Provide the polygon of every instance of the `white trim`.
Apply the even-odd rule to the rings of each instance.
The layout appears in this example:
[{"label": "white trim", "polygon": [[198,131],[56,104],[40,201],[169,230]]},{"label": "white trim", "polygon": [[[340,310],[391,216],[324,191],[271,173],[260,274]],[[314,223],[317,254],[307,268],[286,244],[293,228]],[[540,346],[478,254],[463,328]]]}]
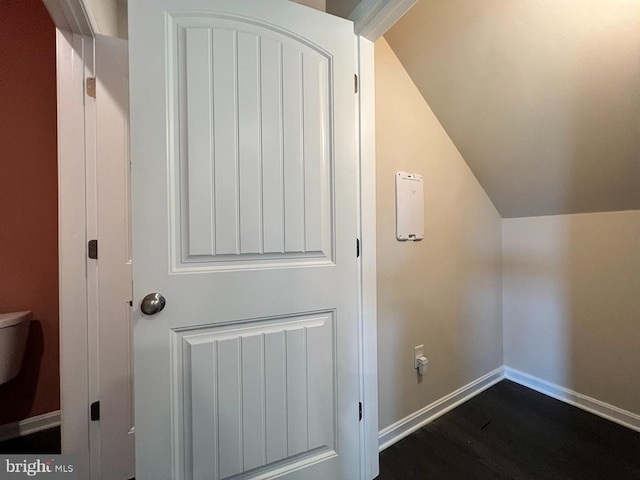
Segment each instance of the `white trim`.
[{"label": "white trim", "polygon": [[374,44],[364,37],[357,37],[359,89],[358,104],[360,175],[359,183],[360,195],[360,228],[361,250],[360,265],[361,337],[362,341],[361,354],[361,380],[363,411],[362,446],[362,477],[369,480],[379,476],[378,441],[378,395],[377,350],[377,294],[376,261],[376,201],[375,125]]},{"label": "white trim", "polygon": [[505,377],[509,380],[566,403],[636,431],[640,431],[640,415],[635,414],[593,398],[576,392],[558,385],[515,369],[509,367],[505,367]]},{"label": "white trim", "polygon": [[382,451],[397,442],[461,404],[504,379],[504,368],[500,367],[421,409],[413,413],[401,420],[381,430],[379,436],[379,450]]},{"label": "white trim", "polygon": [[636,431],[640,431],[640,415],[619,408],[512,368],[504,366],[488,373],[478,379],[387,427],[379,431],[379,450],[381,451],[396,443],[427,424],[499,382],[505,378],[526,387],[589,412]]},{"label": "white trim", "polygon": [[41,431],[60,426],[60,410],[51,412],[21,420],[16,422],[0,425],[0,442],[32,434]]},{"label": "white trim", "polygon": [[[85,87],[84,91],[84,138],[85,150],[84,154],[86,233],[86,239],[98,239],[97,214],[97,137],[98,132],[96,106],[96,99],[88,95]],[[88,405],[100,400],[99,389],[99,355],[98,300],[99,291],[98,278],[98,262],[85,257],[86,263],[87,314],[86,323],[87,335],[85,346],[87,350],[88,374]],[[100,479],[101,448],[105,448],[100,441],[100,422],[89,422],[89,441],[90,479]],[[91,37],[91,48],[85,56],[84,69],[85,78],[95,77],[95,37]]]},{"label": "white trim", "polygon": [[57,30],[58,175],[59,273],[60,362],[62,453],[77,455],[76,469],[82,478],[88,478],[89,450],[87,324],[86,241],[86,216],[84,110],[84,65],[86,53],[92,48],[92,38]]},{"label": "white trim", "polygon": [[371,41],[374,42],[390,29],[418,0],[361,0],[348,18],[354,22],[355,26],[355,33],[366,38]]},{"label": "white trim", "polygon": [[83,0],[43,0],[43,2],[58,29],[77,34],[92,36],[93,32],[91,24],[88,19],[88,15]]}]

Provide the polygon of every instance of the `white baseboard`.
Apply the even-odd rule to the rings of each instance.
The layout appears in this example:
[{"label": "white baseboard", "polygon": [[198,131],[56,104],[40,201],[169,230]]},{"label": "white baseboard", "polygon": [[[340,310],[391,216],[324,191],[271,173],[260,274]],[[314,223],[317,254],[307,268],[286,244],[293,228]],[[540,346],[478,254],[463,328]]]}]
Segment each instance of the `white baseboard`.
[{"label": "white baseboard", "polygon": [[549,396],[567,403],[636,431],[640,431],[640,415],[630,412],[563,387],[520,371],[509,367],[505,367],[505,377],[509,380],[532,389]]},{"label": "white baseboard", "polygon": [[0,441],[4,441],[38,432],[44,430],[60,426],[60,410],[28,418],[20,421],[2,425],[0,425]]},{"label": "white baseboard", "polygon": [[379,433],[379,450],[382,451],[427,424],[495,384],[504,379],[504,368],[500,367],[425,407],[399,421],[383,429]]}]

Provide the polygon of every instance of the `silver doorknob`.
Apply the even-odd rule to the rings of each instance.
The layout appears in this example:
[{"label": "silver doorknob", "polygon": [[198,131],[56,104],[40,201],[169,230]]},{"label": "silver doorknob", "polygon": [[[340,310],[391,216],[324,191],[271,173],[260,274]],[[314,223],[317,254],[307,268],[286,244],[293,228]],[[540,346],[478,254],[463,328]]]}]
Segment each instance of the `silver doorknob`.
[{"label": "silver doorknob", "polygon": [[152,315],[162,311],[166,304],[166,301],[163,295],[159,293],[150,293],[143,298],[141,305],[141,311],[146,315]]}]

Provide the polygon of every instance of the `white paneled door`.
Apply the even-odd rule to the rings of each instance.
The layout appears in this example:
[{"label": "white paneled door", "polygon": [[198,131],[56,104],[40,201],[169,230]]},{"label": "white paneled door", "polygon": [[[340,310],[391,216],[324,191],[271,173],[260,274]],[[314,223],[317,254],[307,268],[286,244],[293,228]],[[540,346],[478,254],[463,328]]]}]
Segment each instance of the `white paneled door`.
[{"label": "white paneled door", "polygon": [[[133,225],[136,452],[136,479],[245,479],[356,480],[360,478],[356,227],[357,223],[355,135],[354,38],[352,23],[284,0],[136,0],[129,3]],[[161,293],[167,304],[159,313],[142,314],[143,298],[150,293]],[[160,302],[146,302],[150,313]]]}]

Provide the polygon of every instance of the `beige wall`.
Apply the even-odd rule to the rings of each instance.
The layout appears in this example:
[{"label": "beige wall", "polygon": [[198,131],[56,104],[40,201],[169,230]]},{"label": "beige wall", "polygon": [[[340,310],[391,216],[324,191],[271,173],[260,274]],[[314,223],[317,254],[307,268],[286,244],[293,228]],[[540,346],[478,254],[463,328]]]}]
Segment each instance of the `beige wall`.
[{"label": "beige wall", "polygon": [[[384,39],[375,44],[377,184],[377,219],[379,409],[380,428],[384,428],[449,393],[502,365],[501,220],[496,210]],[[419,242],[398,242],[395,238],[395,193],[394,173],[399,170],[418,173],[424,176],[425,208],[425,239]],[[430,362],[428,372],[420,382],[413,367],[413,346],[423,343]]]},{"label": "beige wall", "polygon": [[117,37],[119,34],[119,25],[121,22],[119,19],[119,4],[117,0],[83,0],[84,5],[93,26],[98,34]]},{"label": "beige wall", "polygon": [[514,219],[503,220],[504,305],[505,365],[640,415],[640,211],[628,211]]},{"label": "beige wall", "polygon": [[425,98],[502,215],[507,218],[546,215],[640,209],[640,87],[640,0],[424,0],[417,3],[385,36]]}]

